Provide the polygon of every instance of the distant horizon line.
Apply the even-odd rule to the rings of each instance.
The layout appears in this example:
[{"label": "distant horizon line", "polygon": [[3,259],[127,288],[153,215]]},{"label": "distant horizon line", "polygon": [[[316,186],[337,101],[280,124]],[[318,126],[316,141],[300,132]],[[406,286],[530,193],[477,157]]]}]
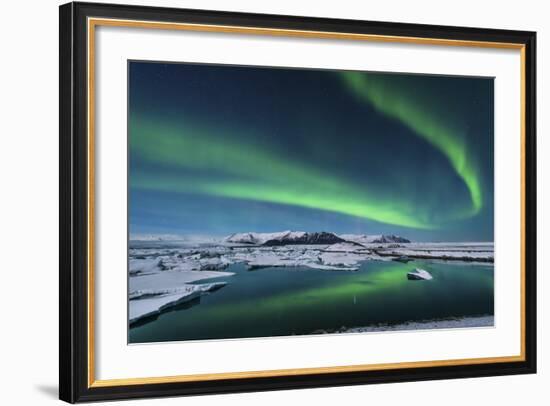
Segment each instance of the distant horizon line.
[{"label": "distant horizon line", "polygon": [[393,233],[365,233],[343,232],[342,233],[323,230],[317,231],[287,230],[278,231],[267,231],[263,232],[251,231],[246,231],[212,234],[184,233],[128,233],[128,241],[195,241],[220,240],[236,234],[274,234],[290,232],[301,233],[317,233],[324,232],[333,234],[337,236],[348,235],[373,237],[380,236],[393,236],[405,238],[413,242],[431,242],[435,243],[442,242],[465,242],[494,243],[494,239],[490,240],[483,239],[475,240],[470,239],[466,240],[447,240],[439,239],[435,240],[413,239],[405,235]]}]

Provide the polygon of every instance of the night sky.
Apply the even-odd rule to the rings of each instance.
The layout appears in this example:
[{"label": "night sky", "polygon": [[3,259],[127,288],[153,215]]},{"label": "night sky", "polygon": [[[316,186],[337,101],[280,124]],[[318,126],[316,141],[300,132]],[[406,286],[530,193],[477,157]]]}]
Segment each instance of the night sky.
[{"label": "night sky", "polygon": [[493,78],[481,78],[214,65],[141,62],[131,61],[129,65],[129,216],[130,234],[165,234],[219,236],[245,231],[268,232],[290,230],[368,234],[395,233],[419,241],[493,241]]}]

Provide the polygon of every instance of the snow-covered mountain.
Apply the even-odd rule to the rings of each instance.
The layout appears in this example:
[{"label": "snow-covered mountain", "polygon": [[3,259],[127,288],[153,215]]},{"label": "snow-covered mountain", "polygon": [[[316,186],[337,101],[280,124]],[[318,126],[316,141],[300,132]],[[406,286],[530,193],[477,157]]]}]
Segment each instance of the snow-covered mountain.
[{"label": "snow-covered mountain", "polygon": [[313,232],[291,231],[282,231],[284,232],[268,233],[239,233],[233,234],[225,238],[225,242],[241,244],[261,245],[268,246],[293,245],[308,245],[323,244],[327,245],[345,241],[343,239],[332,233],[326,232]]},{"label": "snow-covered mountain", "polygon": [[276,238],[265,241],[262,245],[269,246],[287,245],[298,244],[302,245],[329,244],[333,244],[343,242],[345,241],[332,233],[326,232],[304,232],[299,235],[295,235],[291,234],[287,236],[283,236],[282,238]]},{"label": "snow-covered mountain", "polygon": [[363,245],[368,244],[403,243],[410,243],[409,239],[394,235],[366,235],[346,234],[338,235],[328,232],[283,231],[272,233],[257,233],[253,232],[241,233],[235,233],[225,238],[224,241],[229,243],[271,246],[290,245],[317,245],[327,245],[345,242],[350,242]]},{"label": "snow-covered mountain", "polygon": [[401,243],[410,243],[411,241],[405,238],[399,236],[393,235],[381,235],[347,234],[340,234],[339,237],[347,241],[355,242],[362,245],[366,244]]},{"label": "snow-covered mountain", "polygon": [[224,239],[225,242],[241,244],[247,244],[260,245],[266,242],[266,241],[274,239],[291,238],[294,236],[298,237],[304,234],[303,232],[282,231],[284,232],[266,233],[247,232],[243,233],[235,233],[229,236]]}]

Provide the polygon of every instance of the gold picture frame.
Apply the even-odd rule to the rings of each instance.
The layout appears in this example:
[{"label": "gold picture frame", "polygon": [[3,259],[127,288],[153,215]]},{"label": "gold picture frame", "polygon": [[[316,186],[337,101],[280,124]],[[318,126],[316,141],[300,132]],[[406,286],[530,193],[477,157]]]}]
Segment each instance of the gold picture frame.
[{"label": "gold picture frame", "polygon": [[[67,160],[66,167],[61,167],[61,209],[64,214],[60,226],[65,242],[61,247],[61,313],[60,398],[69,402],[180,394],[211,393],[266,389],[320,386],[345,383],[371,383],[444,377],[477,376],[535,371],[535,263],[534,150],[535,134],[534,77],[535,33],[476,29],[454,29],[411,25],[267,16],[187,10],[175,10],[128,6],[106,6],[90,3],[70,3],[60,7],[61,23],[61,159]],[[521,354],[511,356],[413,362],[236,372],[102,380],[95,377],[95,266],[94,262],[95,226],[95,133],[95,30],[100,26],[242,34],[324,39],[408,43],[428,45],[507,49],[518,50],[521,56],[521,131],[519,135],[521,146],[521,291]],[[167,12],[172,16],[170,21],[162,21]],[[87,92],[76,92],[84,84]],[[80,261],[68,260],[78,254]],[[78,159],[77,154],[84,154],[84,159]],[[67,302],[67,295],[76,298]],[[80,224],[77,231],[75,221]]]}]

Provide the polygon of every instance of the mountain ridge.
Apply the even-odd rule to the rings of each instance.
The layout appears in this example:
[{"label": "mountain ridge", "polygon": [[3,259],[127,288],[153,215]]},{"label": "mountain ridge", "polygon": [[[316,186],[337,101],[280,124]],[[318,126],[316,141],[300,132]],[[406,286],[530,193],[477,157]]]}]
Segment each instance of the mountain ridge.
[{"label": "mountain ridge", "polygon": [[410,243],[411,241],[403,237],[391,234],[386,235],[346,234],[339,235],[334,233],[324,231],[316,232],[288,231],[269,233],[257,233],[253,232],[237,233],[232,234],[224,238],[223,241],[231,243],[270,246],[293,245],[329,245],[344,242],[349,242],[360,245],[382,243]]}]

